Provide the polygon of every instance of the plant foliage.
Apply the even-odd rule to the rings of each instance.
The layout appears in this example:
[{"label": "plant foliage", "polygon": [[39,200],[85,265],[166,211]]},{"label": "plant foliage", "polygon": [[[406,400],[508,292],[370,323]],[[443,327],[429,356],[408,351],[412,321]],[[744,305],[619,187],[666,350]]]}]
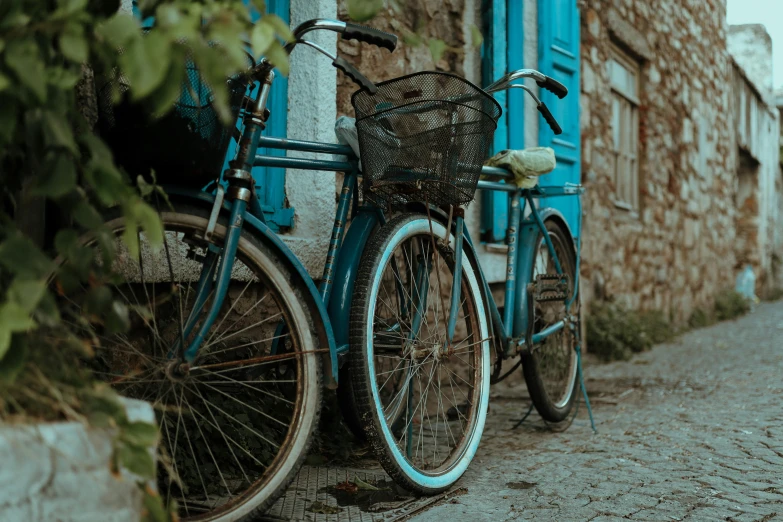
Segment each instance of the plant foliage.
[{"label": "plant foliage", "polygon": [[[162,233],[159,215],[146,199],[162,191],[140,178],[134,181],[116,165],[111,150],[92,130],[93,124],[83,98],[91,90],[90,77],[125,77],[131,99],[144,102],[156,116],[166,115],[182,90],[185,58],[191,58],[213,90],[215,108],[223,121],[230,121],[225,79],[247,67],[246,51],[266,56],[285,72],[288,66],[282,43],[291,37],[287,26],[277,17],[265,14],[253,25],[251,11],[266,12],[263,0],[141,0],[138,6],[143,18],[154,17],[155,29],[145,34],[138,19],[119,10],[120,0],[3,0],[0,6],[0,246],[0,419],[72,419],[120,428],[117,443],[117,462],[147,478],[155,475],[148,452],[141,450],[157,436],[154,428],[128,422],[109,387],[95,382],[85,363],[101,339],[95,332],[114,333],[129,327],[129,314],[145,312],[129,309],[112,294],[119,277],[104,267],[111,267],[114,241],[103,224],[105,212],[124,215],[126,226],[123,239],[132,255],[138,251],[139,232],[161,245]],[[31,215],[43,206],[58,217],[56,227],[29,226]],[[157,520],[160,509],[148,506],[148,515]],[[88,247],[81,239],[86,233],[96,240]],[[114,92],[111,99],[118,102],[120,93]]]}]

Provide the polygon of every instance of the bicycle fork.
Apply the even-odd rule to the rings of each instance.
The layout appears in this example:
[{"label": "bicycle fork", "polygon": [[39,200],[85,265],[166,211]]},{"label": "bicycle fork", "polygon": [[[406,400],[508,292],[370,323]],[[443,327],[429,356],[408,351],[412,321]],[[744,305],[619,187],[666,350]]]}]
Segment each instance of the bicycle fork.
[{"label": "bicycle fork", "polygon": [[[246,213],[249,205],[255,211],[259,205],[255,194],[251,171],[262,130],[269,115],[266,105],[274,74],[270,68],[263,76],[260,91],[254,107],[246,112],[244,120],[245,129],[239,141],[236,158],[230,163],[231,168],[222,175],[229,187],[226,195],[231,202],[231,208],[228,227],[222,248],[210,242],[202,264],[202,268],[197,287],[195,305],[186,323],[182,328],[180,339],[174,344],[168,355],[170,359],[183,347],[182,358],[186,364],[192,364],[208,333],[218,316],[231,282],[231,275]],[[217,217],[222,207],[221,189],[218,190],[209,223],[204,233],[205,240],[210,241]],[[185,342],[191,335],[198,321],[203,315],[203,320],[191,341],[184,347]],[[205,315],[203,311],[211,293],[213,299]],[[263,213],[255,212],[259,218],[263,220]]]}]

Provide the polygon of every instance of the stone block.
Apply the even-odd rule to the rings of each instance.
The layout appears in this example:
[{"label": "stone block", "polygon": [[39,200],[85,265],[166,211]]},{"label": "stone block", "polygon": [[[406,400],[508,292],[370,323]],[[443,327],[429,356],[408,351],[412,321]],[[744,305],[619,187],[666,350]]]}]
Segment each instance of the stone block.
[{"label": "stone block", "polygon": [[[92,429],[74,422],[18,426],[5,426],[0,429],[0,458],[3,462],[0,472],[0,522],[35,521],[82,522],[102,521],[115,522],[137,522],[142,516],[142,493],[137,485],[138,477],[125,471],[116,479],[110,471],[110,460],[114,431]],[[154,412],[149,404],[138,401],[125,401],[128,418],[135,421],[155,421]]]}]

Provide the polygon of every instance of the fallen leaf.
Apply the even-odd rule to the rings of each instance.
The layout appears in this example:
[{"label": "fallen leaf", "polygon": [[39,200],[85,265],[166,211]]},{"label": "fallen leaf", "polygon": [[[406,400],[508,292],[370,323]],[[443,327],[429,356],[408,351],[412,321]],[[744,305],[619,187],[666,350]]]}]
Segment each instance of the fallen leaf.
[{"label": "fallen leaf", "polygon": [[338,483],[335,487],[336,490],[344,491],[351,494],[355,494],[359,489],[357,485],[349,481]]},{"label": "fallen leaf", "polygon": [[538,484],[534,483],[523,481],[518,482],[507,482],[505,486],[512,489],[521,490],[528,489],[532,488]]},{"label": "fallen leaf", "polygon": [[323,503],[319,501],[314,501],[306,510],[314,513],[327,514],[336,514],[343,510],[337,507],[328,505]]},{"label": "fallen leaf", "polygon": [[372,485],[362,480],[357,476],[354,480],[354,484],[359,488],[357,489],[375,491],[379,491],[381,490],[377,487]]}]

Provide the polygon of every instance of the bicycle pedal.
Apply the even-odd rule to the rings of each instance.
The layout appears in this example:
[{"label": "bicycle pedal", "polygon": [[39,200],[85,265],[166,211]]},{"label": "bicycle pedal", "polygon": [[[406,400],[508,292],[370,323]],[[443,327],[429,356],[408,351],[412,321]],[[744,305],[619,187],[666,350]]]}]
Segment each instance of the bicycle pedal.
[{"label": "bicycle pedal", "polygon": [[565,274],[540,274],[536,276],[534,283],[531,284],[532,288],[532,297],[537,302],[546,302],[563,301],[568,298],[569,284],[569,277]]}]

